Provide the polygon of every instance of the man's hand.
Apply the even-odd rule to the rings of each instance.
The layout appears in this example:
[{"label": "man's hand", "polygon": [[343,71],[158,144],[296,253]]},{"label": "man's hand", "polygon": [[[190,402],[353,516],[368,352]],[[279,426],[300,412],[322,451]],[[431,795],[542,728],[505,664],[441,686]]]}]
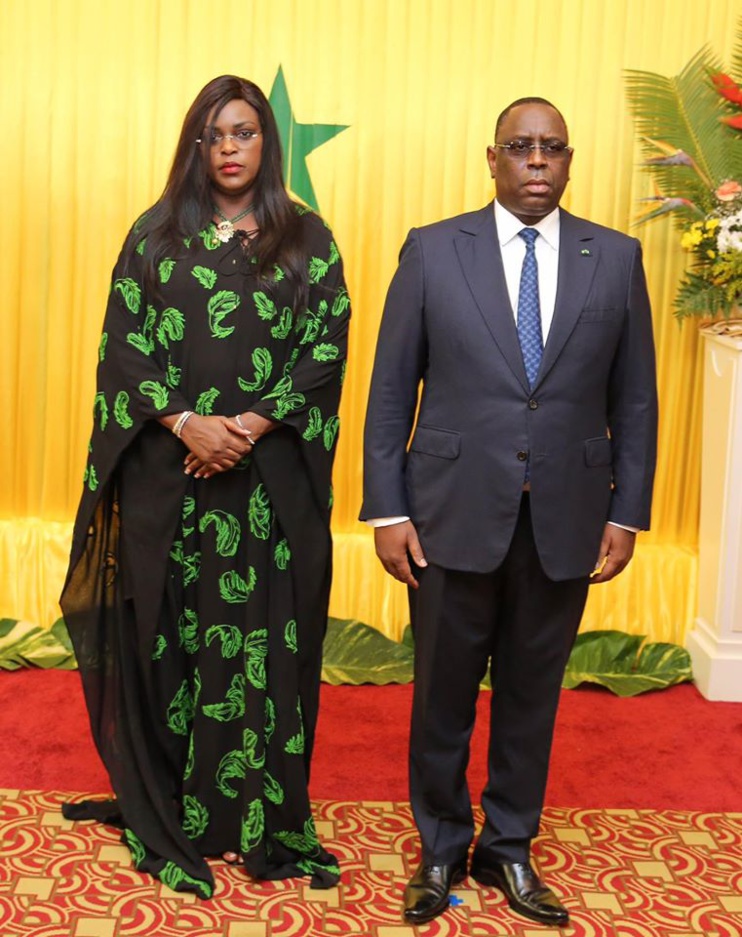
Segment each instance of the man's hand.
[{"label": "man's hand", "polygon": [[415,589],[419,586],[413,575],[408,555],[412,556],[414,563],[421,568],[427,565],[414,525],[409,521],[374,528],[375,543],[376,553],[385,569],[389,573],[396,579]]},{"label": "man's hand", "polygon": [[594,571],[590,576],[590,584],[605,582],[615,577],[627,566],[633,555],[636,537],[636,533],[609,523],[605,527],[601,543],[599,556]]}]

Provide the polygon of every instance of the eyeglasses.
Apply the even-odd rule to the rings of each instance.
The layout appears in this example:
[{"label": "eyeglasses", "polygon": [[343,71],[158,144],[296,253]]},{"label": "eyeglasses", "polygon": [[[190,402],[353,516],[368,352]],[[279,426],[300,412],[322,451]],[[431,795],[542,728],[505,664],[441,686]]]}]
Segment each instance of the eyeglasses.
[{"label": "eyeglasses", "polygon": [[215,130],[206,133],[203,137],[196,140],[197,144],[207,143],[213,147],[220,146],[225,139],[231,139],[238,147],[243,148],[249,146],[263,131],[259,131],[242,129],[232,133],[224,134]]},{"label": "eyeglasses", "polygon": [[530,143],[525,141],[518,140],[502,144],[494,143],[494,147],[504,149],[511,158],[519,160],[529,158],[538,148],[545,159],[557,161],[564,159],[573,152],[573,148],[560,141]]}]

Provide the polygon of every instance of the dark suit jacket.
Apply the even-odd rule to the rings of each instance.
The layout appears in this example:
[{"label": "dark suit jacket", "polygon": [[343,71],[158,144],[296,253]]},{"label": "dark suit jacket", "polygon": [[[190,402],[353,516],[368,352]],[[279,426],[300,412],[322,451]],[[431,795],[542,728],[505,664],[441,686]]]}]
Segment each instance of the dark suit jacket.
[{"label": "dark suit jacket", "polygon": [[[639,241],[561,211],[558,281],[554,316],[535,387],[529,389],[506,285],[492,203],[485,208],[409,232],[389,290],[379,336],[366,422],[364,496],[361,519],[407,514],[415,524],[427,561],[447,568],[480,572],[495,570],[508,550],[521,501],[526,453],[530,461],[532,525],[542,565],[550,578],[558,580],[588,575],[595,565],[605,521],[648,529],[656,450],[657,409],[652,325]],[[421,380],[422,390],[416,427],[411,440]]]}]

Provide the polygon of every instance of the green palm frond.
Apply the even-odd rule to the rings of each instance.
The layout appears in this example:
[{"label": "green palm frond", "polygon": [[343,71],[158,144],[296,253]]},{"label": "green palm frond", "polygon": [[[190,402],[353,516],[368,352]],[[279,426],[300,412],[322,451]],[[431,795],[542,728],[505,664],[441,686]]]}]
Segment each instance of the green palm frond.
[{"label": "green palm frond", "polygon": [[663,156],[653,140],[683,151],[690,157],[694,166],[648,164],[647,169],[657,181],[661,194],[668,197],[683,195],[706,212],[713,207],[712,189],[724,180],[742,175],[742,148],[731,146],[730,131],[719,119],[724,113],[723,102],[708,79],[711,73],[722,70],[721,64],[708,48],[704,46],[676,77],[668,77],[650,72],[632,70],[626,73],[628,102],[641,138],[642,150],[648,160]]}]

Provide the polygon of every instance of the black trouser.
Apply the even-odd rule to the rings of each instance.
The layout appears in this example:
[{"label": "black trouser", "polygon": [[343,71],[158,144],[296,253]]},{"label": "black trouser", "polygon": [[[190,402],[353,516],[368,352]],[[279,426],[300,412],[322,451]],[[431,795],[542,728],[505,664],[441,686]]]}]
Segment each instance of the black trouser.
[{"label": "black trouser", "polygon": [[538,558],[531,525],[528,495],[524,494],[516,529],[507,556],[498,570],[485,574],[454,571],[431,565],[419,571],[419,590],[410,590],[411,617],[415,640],[415,680],[410,747],[410,798],[426,864],[453,863],[466,854],[475,832],[466,775],[479,684],[491,659],[492,694],[487,784],[482,796],[485,821],[476,849],[485,858],[503,861],[527,861],[531,839],[537,834],[545,790],[554,724],[563,674],[586,601],[589,577],[558,582],[547,579]]}]

